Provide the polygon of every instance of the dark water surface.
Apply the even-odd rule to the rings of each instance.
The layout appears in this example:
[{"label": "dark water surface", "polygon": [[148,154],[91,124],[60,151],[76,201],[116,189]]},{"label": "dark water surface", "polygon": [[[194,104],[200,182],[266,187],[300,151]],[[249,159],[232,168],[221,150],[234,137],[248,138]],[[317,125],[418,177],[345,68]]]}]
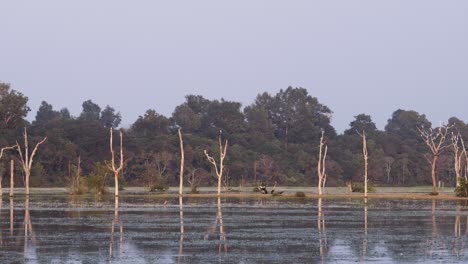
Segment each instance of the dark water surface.
[{"label": "dark water surface", "polygon": [[363,199],[313,199],[203,198],[172,198],[166,199],[147,197],[121,197],[117,202],[112,198],[72,198],[65,196],[34,196],[27,200],[20,196],[12,200],[3,198],[0,213],[0,263],[315,263],[319,262],[336,263],[359,262],[388,263],[467,263],[468,208],[456,201],[369,199],[366,204]]}]

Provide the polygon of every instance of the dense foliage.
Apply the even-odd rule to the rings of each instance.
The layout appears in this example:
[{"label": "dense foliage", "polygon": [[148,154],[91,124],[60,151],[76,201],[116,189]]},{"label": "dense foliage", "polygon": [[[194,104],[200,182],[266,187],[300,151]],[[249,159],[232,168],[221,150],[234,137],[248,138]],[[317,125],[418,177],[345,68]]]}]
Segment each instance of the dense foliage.
[{"label": "dense foliage", "polygon": [[[203,153],[205,148],[216,157],[218,132],[222,130],[222,137],[229,140],[224,184],[228,186],[251,184],[262,181],[271,186],[275,181],[282,185],[311,186],[317,183],[316,168],[321,131],[324,130],[329,151],[327,158],[327,186],[343,185],[347,180],[363,181],[362,139],[357,131],[365,130],[368,138],[369,166],[369,181],[376,185],[411,185],[431,183],[430,168],[425,156],[428,150],[418,133],[417,127],[431,127],[425,115],[418,112],[398,109],[391,116],[383,131],[378,130],[368,114],[360,114],[351,121],[349,129],[338,135],[330,123],[332,111],[308,93],[306,89],[289,87],[273,95],[267,93],[259,94],[253,104],[242,108],[241,103],[225,100],[210,100],[198,95],[187,95],[184,103],[175,107],[172,117],[165,117],[150,108],[128,128],[123,128],[124,136],[125,168],[122,174],[128,184],[148,187],[176,185],[178,181],[179,152],[177,128],[182,128],[185,142],[185,158],[187,186],[213,185],[215,181],[212,170]],[[12,145],[21,139],[21,129],[26,125],[30,134],[30,143],[34,144],[44,136],[48,137],[47,143],[42,145],[36,156],[31,179],[31,186],[65,186],[70,169],[77,165],[81,157],[80,170],[88,185],[100,192],[103,184],[113,180],[102,178],[106,160],[110,160],[109,143],[109,128],[119,128],[122,115],[109,105],[103,108],[89,100],[83,102],[83,110],[78,117],[73,117],[67,109],[55,110],[52,105],[43,101],[37,112],[35,120],[30,123],[24,119],[30,109],[27,105],[28,97],[0,82],[0,147]],[[447,185],[455,186],[452,151],[448,147],[439,161],[437,171],[439,179]],[[462,135],[464,139],[468,139],[468,125],[454,117],[449,120]],[[9,151],[1,160],[1,172],[4,178],[8,176],[7,163],[11,159],[17,159],[15,152]],[[22,184],[22,174],[17,161],[17,183]]]}]

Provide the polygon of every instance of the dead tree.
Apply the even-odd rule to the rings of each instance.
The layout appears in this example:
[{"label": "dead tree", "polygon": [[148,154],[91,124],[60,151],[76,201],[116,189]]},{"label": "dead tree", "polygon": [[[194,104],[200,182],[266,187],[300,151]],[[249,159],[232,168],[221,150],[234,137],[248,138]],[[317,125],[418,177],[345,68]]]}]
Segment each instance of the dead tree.
[{"label": "dead tree", "polygon": [[14,162],[13,158],[10,162],[10,192],[9,196],[12,197],[14,196],[14,170],[15,168],[14,166]]},{"label": "dead tree", "polygon": [[387,175],[387,183],[391,182],[390,181],[390,177],[392,168],[392,163],[393,165],[394,159],[391,157],[386,157],[385,160],[385,171]]},{"label": "dead tree", "polygon": [[81,194],[82,190],[81,185],[81,156],[78,156],[77,165],[72,165],[70,161],[69,160],[68,173],[68,179],[70,182],[70,188],[71,194]]},{"label": "dead tree", "polygon": [[184,153],[183,139],[182,135],[181,130],[179,127],[178,132],[180,144],[181,157],[180,170],[180,182],[179,191],[179,195],[183,195],[183,183],[184,165],[185,158]]},{"label": "dead tree", "polygon": [[[465,172],[464,176],[466,180],[468,177],[468,157],[465,146],[463,138],[461,141],[462,147],[462,151],[463,155],[465,158]],[[468,231],[468,228],[467,229]]]},{"label": "dead tree", "polygon": [[[328,146],[324,144],[324,132],[322,129],[322,135],[320,139],[319,154],[319,158],[317,167],[318,175],[318,187],[319,195],[322,195],[322,187],[325,187],[326,171],[326,159]],[[322,150],[323,152],[323,157],[322,154]]]},{"label": "dead tree", "polygon": [[456,134],[455,135],[452,131],[451,140],[453,149],[454,157],[454,167],[456,179],[456,187],[459,187],[459,183],[458,179],[461,177],[462,173],[462,168],[461,164],[462,164],[463,153],[463,149],[460,150],[459,145],[459,140],[463,141],[462,137],[461,137],[460,133]]},{"label": "dead tree", "polygon": [[29,148],[27,130],[28,129],[24,128],[24,133],[23,135],[25,152],[24,155],[19,143],[17,141],[16,144],[17,150],[19,154],[20,158],[21,164],[23,168],[25,176],[25,181],[26,195],[29,195],[30,192],[29,187],[29,183],[32,165],[33,163],[33,159],[36,153],[39,146],[44,143],[47,139],[47,137],[44,137],[39,143],[38,142],[30,155],[29,150]]},{"label": "dead tree", "polygon": [[[18,146],[14,145],[16,146],[6,147],[2,148],[0,151],[0,161],[3,155],[4,151],[9,150],[15,149]],[[1,197],[3,193],[2,190],[2,180],[3,176],[2,178],[0,174],[0,197]]]},{"label": "dead tree", "polygon": [[224,160],[226,156],[228,142],[229,141],[225,140],[224,148],[223,146],[221,138],[221,129],[219,132],[219,139],[218,137],[219,145],[220,159],[219,164],[219,168],[216,161],[216,160],[208,154],[206,150],[204,150],[204,154],[205,154],[209,162],[214,166],[215,170],[218,180],[218,195],[222,194],[221,193],[222,179],[224,168]]},{"label": "dead tree", "polygon": [[113,172],[114,173],[115,185],[115,196],[119,196],[119,183],[118,185],[120,171],[123,169],[124,158],[123,153],[123,135],[121,130],[120,133],[120,154],[119,167],[116,167],[115,157],[115,153],[113,149],[113,131],[111,127],[110,130],[110,144],[111,160],[111,164],[109,167]]},{"label": "dead tree", "polygon": [[364,167],[364,196],[367,197],[367,193],[368,189],[367,187],[368,183],[368,158],[367,143],[366,134],[364,130],[363,130],[362,134],[360,134],[363,140],[363,149]]},{"label": "dead tree", "polygon": [[432,157],[427,158],[431,165],[431,171],[433,190],[433,194],[437,194],[436,188],[437,188],[436,166],[439,157],[445,148],[449,146],[445,144],[446,139],[449,129],[453,126],[443,125],[435,131],[431,128],[427,129],[421,128],[418,127],[419,132],[425,143],[429,148],[431,152]]}]

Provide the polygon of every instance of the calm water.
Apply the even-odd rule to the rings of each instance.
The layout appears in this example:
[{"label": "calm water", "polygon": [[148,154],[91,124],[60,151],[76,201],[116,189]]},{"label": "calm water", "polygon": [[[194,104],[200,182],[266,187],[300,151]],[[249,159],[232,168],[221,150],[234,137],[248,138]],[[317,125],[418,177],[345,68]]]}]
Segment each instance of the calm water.
[{"label": "calm water", "polygon": [[455,201],[369,199],[367,204],[361,199],[285,199],[183,198],[162,199],[146,197],[121,197],[119,201],[109,198],[105,199],[33,196],[28,202],[21,197],[2,199],[0,220],[0,263],[288,263],[307,263],[328,262],[335,263],[358,262],[403,263],[427,262],[464,263],[468,262],[467,238],[468,234],[468,208]]}]

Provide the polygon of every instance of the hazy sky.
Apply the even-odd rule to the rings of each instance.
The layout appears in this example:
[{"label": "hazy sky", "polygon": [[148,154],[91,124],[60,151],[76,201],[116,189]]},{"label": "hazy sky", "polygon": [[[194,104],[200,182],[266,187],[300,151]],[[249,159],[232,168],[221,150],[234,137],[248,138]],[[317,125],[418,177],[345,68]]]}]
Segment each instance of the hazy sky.
[{"label": "hazy sky", "polygon": [[131,124],[149,108],[170,117],[175,107],[183,102],[186,94],[199,94],[210,99],[222,98],[241,102],[245,107],[253,102],[257,94],[266,91],[273,94],[290,86],[307,88],[310,94],[334,111],[332,123],[340,132],[347,128],[355,115],[362,113],[370,114],[381,130],[393,112],[399,108],[425,113],[434,124],[456,115],[468,123],[468,0],[384,0],[260,1],[252,0],[220,1],[152,1],[80,0],[0,1],[0,81],[10,83],[12,87],[28,96],[31,109],[30,119],[34,118],[41,101],[45,100],[58,109],[67,106],[73,115],[80,115],[82,102],[89,99],[103,107],[109,104],[123,114],[123,126]]}]

